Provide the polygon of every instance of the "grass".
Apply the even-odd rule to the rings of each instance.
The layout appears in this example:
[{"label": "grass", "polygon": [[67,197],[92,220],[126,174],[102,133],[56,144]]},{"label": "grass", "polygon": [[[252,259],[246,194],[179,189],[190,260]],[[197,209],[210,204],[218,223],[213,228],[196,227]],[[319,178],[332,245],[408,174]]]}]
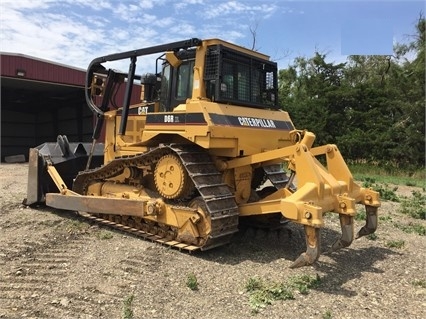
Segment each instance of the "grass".
[{"label": "grass", "polygon": [[258,278],[250,278],[246,285],[246,291],[250,294],[249,301],[253,313],[257,313],[268,305],[272,304],[273,301],[279,300],[283,300],[294,299],[293,291],[290,288],[290,287],[282,283],[272,282],[265,282]]},{"label": "grass", "polygon": [[400,200],[396,193],[395,193],[399,187],[389,188],[388,184],[381,184],[377,183],[375,179],[370,177],[366,177],[361,181],[363,181],[362,186],[366,188],[371,188],[376,191],[379,192],[380,196],[381,199],[395,202],[399,202]]},{"label": "grass", "polygon": [[84,231],[88,230],[90,226],[87,222],[76,219],[72,219],[67,221],[66,220],[65,226],[66,230],[70,233],[75,233]]},{"label": "grass", "polygon": [[402,248],[405,246],[405,241],[403,240],[389,240],[391,241],[387,241],[385,245],[387,246],[385,247],[401,249]]},{"label": "grass", "polygon": [[407,233],[414,233],[421,236],[425,236],[426,234],[426,227],[420,224],[415,223],[413,224],[411,223],[407,225],[400,224],[398,223],[394,223],[394,226],[399,229]]},{"label": "grass", "polygon": [[313,277],[308,275],[304,275],[293,277],[290,280],[291,285],[295,288],[302,294],[306,294],[308,293],[310,288],[314,288],[319,286],[321,280],[320,279],[319,275],[317,273],[316,277]]},{"label": "grass", "polygon": [[332,314],[330,310],[327,310],[322,316],[323,319],[332,319]]},{"label": "grass", "polygon": [[383,222],[390,221],[388,222],[392,221],[392,217],[388,215],[381,215],[380,217],[379,215],[379,220],[381,221],[385,221]]},{"label": "grass", "polygon": [[357,213],[354,218],[355,220],[360,221],[365,221],[366,219],[366,212],[364,208],[359,208],[361,209],[357,209]]},{"label": "grass", "polygon": [[123,309],[122,318],[125,319],[133,319],[134,317],[133,309],[132,308],[132,304],[134,300],[134,295],[132,294],[125,298],[125,299],[123,302]]},{"label": "grass", "polygon": [[401,200],[401,207],[399,211],[400,212],[404,214],[406,214],[416,219],[426,219],[426,194],[422,194],[421,192],[417,191],[413,191],[412,194],[413,196],[408,198],[406,197],[402,199]]},{"label": "grass", "polygon": [[375,165],[361,164],[350,164],[349,167],[355,179],[361,181],[367,178],[371,178],[375,180],[379,183],[401,185],[412,186],[419,187],[424,189],[426,186],[426,172],[424,168],[413,169],[411,170],[406,170],[389,165],[384,165],[380,167]]},{"label": "grass", "polygon": [[378,239],[378,236],[374,233],[368,235],[365,237],[369,240],[370,240],[374,241]]},{"label": "grass", "polygon": [[96,233],[96,237],[101,240],[105,240],[112,239],[113,237],[113,233],[109,231],[105,230],[100,230],[100,231]]},{"label": "grass", "polygon": [[198,281],[194,273],[191,273],[187,275],[186,282],[186,286],[190,289],[194,291],[198,290]]},{"label": "grass", "polygon": [[280,282],[266,281],[256,277],[249,278],[246,283],[245,289],[249,294],[249,302],[253,313],[257,313],[262,309],[278,300],[288,300],[295,299],[294,294],[297,291],[302,294],[308,294],[310,289],[319,286],[321,281],[318,275],[315,276],[303,275],[301,276],[294,276],[289,278],[287,282],[283,283]]},{"label": "grass", "polygon": [[424,279],[420,279],[422,280],[416,280],[412,281],[412,285],[416,287],[425,288],[426,288],[426,280]]}]

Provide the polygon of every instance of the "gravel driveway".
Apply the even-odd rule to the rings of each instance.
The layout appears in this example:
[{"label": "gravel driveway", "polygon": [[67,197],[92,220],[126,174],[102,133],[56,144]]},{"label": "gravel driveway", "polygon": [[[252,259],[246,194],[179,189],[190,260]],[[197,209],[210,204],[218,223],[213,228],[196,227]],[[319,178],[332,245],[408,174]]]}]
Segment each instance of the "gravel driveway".
[{"label": "gravel driveway", "polygon": [[[289,225],[290,232],[267,232],[250,230],[237,234],[230,245],[209,251],[191,254],[172,249],[88,222],[71,212],[65,212],[41,207],[37,209],[25,207],[21,203],[26,193],[27,164],[0,164],[1,207],[0,220],[0,318],[239,318],[426,318],[426,236],[406,232],[407,227],[414,225],[426,226],[426,221],[414,219],[398,212],[399,204],[385,201],[379,211],[380,216],[379,227],[375,237],[358,239],[349,248],[330,254],[324,253],[339,235],[338,216],[327,216],[322,236],[324,251],[316,265],[293,270],[289,269],[291,263],[305,249],[303,229],[297,225]],[[291,290],[293,298],[256,304],[256,296],[248,283],[263,283],[270,287],[279,287]],[[303,291],[290,284],[301,278],[314,278],[316,283]],[[412,188],[400,187],[396,193],[410,196]],[[362,221],[357,221],[356,229],[362,226]],[[283,290],[273,290],[278,296]]]}]

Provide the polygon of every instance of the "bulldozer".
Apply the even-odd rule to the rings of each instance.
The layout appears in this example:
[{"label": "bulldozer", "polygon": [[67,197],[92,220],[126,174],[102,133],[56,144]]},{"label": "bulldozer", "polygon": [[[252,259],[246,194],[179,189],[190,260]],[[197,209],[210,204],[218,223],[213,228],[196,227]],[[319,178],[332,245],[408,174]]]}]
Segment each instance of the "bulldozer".
[{"label": "bulldozer", "polygon": [[[324,225],[324,213],[335,213],[339,215],[342,234],[331,247],[333,251],[349,246],[354,239],[373,233],[377,227],[377,215],[380,201],[378,192],[357,185],[337,146],[333,144],[314,146],[315,134],[306,130],[296,129],[289,115],[278,103],[278,88],[277,65],[267,55],[218,39],[191,39],[98,57],[89,64],[86,75],[85,96],[88,107],[93,111],[95,120],[92,143],[70,143],[66,136],[58,136],[56,143],[46,143],[30,149],[27,198],[23,201],[26,205],[43,204],[53,208],[76,211],[85,217],[166,245],[187,251],[206,250],[230,243],[243,220],[271,227],[290,222],[302,225],[306,238],[306,250],[289,266],[293,268],[314,264],[321,254],[321,229]],[[155,55],[155,73],[136,74],[136,59]],[[357,213],[356,204],[366,205],[366,224],[354,235],[354,217]],[[121,72],[105,66],[107,62],[129,60],[129,72]],[[131,104],[132,91],[140,88],[140,103]],[[116,101],[117,87],[125,85],[123,101]],[[101,134],[105,134],[103,143],[99,142]]]}]

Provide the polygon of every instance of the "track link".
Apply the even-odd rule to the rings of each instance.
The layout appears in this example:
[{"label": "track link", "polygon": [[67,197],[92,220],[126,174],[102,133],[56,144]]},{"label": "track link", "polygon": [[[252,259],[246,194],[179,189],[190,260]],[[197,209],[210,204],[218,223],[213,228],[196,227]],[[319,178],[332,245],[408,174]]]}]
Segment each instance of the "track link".
[{"label": "track link", "polygon": [[275,187],[276,189],[280,189],[286,187],[290,181],[284,170],[282,168],[280,164],[272,164],[274,165],[264,166],[263,168],[265,173],[267,177]]},{"label": "track link", "polygon": [[[91,219],[97,222],[135,235],[149,240],[180,249],[192,251],[199,249],[206,250],[229,243],[233,234],[238,231],[238,209],[234,196],[228,186],[222,182],[222,176],[217,170],[209,155],[201,148],[195,145],[181,145],[174,144],[161,146],[145,153],[127,157],[118,158],[101,167],[79,173],[74,181],[73,190],[85,196],[88,185],[92,182],[105,180],[121,174],[126,167],[152,166],[164,155],[172,153],[176,154],[181,160],[203,201],[211,221],[211,232],[200,246],[177,241],[175,237],[163,232],[158,232],[159,226],[151,222],[143,223],[142,227],[131,218],[123,218],[119,215],[113,215],[108,220],[108,215],[98,214],[94,215],[83,212],[79,212],[83,217]],[[183,206],[184,202],[171,202],[170,200],[166,202],[172,206]]]}]

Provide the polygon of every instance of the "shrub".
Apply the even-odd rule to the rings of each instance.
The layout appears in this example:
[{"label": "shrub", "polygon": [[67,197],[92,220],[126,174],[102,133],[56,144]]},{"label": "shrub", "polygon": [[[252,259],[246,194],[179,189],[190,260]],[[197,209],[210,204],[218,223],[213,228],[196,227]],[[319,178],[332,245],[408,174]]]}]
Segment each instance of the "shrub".
[{"label": "shrub", "polygon": [[294,291],[296,290],[303,294],[308,294],[310,289],[319,286],[320,282],[320,278],[318,274],[315,277],[307,275],[290,277],[286,283],[269,282],[265,282],[258,278],[249,278],[245,286],[246,292],[250,293],[249,301],[253,312],[256,313],[268,305],[272,304],[273,301],[280,300],[287,300],[294,299]]},{"label": "shrub", "polygon": [[124,300],[123,305],[123,319],[132,319],[134,318],[134,314],[132,308],[132,304],[134,299],[134,295],[132,294],[131,294]]},{"label": "shrub", "polygon": [[194,290],[192,291],[198,290],[198,281],[194,273],[187,274],[186,285],[189,289]]},{"label": "shrub", "polygon": [[398,196],[397,196],[395,192],[398,188],[396,187],[392,189],[390,189],[386,183],[382,185],[383,184],[380,184],[376,183],[374,179],[366,177],[364,180],[362,185],[366,188],[370,188],[378,192],[379,192],[380,196],[381,199],[395,202],[399,202],[400,201]]},{"label": "shrub", "polygon": [[406,214],[414,218],[419,219],[426,219],[426,195],[422,194],[418,191],[413,191],[412,193],[413,197],[407,198],[402,199],[401,203],[401,207],[399,211],[404,214]]},{"label": "shrub", "polygon": [[392,241],[388,241],[385,245],[390,248],[397,248],[399,249],[405,246],[405,241],[403,240],[390,240]]}]

